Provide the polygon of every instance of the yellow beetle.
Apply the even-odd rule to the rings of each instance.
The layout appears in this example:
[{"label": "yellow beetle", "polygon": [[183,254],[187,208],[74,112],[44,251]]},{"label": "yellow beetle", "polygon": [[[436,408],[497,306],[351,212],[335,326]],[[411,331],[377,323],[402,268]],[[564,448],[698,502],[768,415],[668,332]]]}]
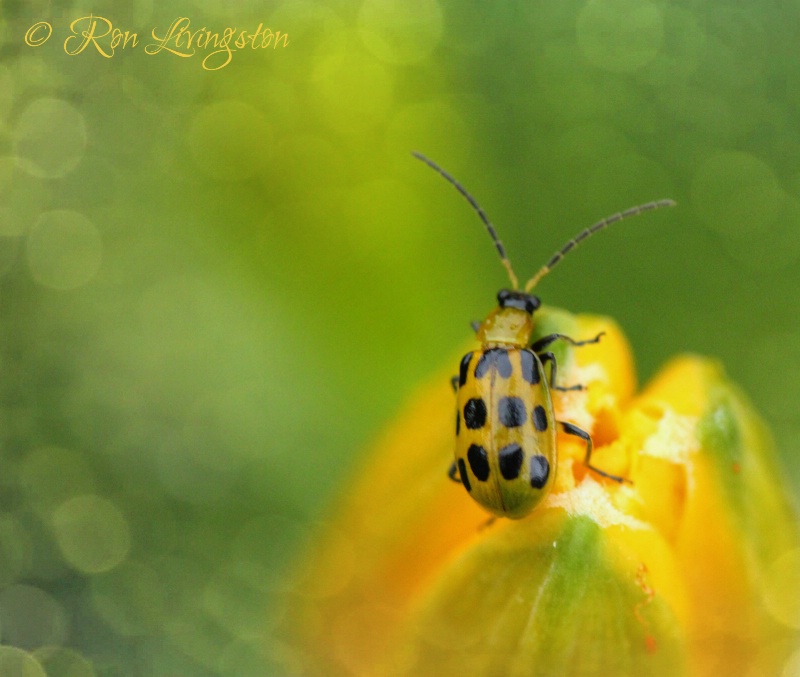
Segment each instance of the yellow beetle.
[{"label": "yellow beetle", "polygon": [[[556,385],[556,356],[546,348],[556,340],[564,340],[576,346],[599,342],[602,334],[580,342],[562,334],[552,334],[530,343],[534,325],[533,315],[540,305],[540,299],[529,291],[570,251],[582,241],[613,223],[647,211],[676,205],[672,200],[653,201],[613,215],[585,229],[567,243],[519,290],[518,280],[495,229],[479,205],[460,183],[430,159],[415,151],[415,156],[443,176],[469,201],[485,225],[509,276],[512,288],[502,290],[497,294],[498,305],[476,329],[481,348],[465,355],[461,361],[458,375],[452,379],[457,401],[455,458],[449,472],[450,478],[461,483],[476,501],[494,515],[517,519],[529,514],[550,491],[557,465],[556,426],[560,426],[565,433],[579,437],[586,442],[585,465],[594,472],[617,482],[624,480],[591,465],[592,439],[587,432],[570,423],[556,420],[550,390],[581,390],[581,385],[566,387]],[[549,362],[549,379],[543,370]]]}]

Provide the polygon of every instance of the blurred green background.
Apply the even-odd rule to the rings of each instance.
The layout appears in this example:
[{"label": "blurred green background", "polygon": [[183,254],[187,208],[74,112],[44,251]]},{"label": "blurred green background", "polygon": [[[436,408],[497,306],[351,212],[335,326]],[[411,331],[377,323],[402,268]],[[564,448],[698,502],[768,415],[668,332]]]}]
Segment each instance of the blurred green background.
[{"label": "blurred green background", "polygon": [[[467,185],[497,225],[520,277],[527,279],[568,237],[610,213],[657,198],[673,197],[680,206],[619,225],[570,257],[537,288],[546,303],[616,317],[631,338],[643,381],[677,351],[694,351],[719,357],[767,418],[794,487],[800,485],[800,319],[797,312],[800,247],[800,10],[787,4],[630,0],[544,0],[503,3],[445,0],[70,2],[2,1],[0,81],[0,650],[0,674],[38,677],[283,675],[281,645],[270,638],[292,557],[358,460],[363,446],[419,383],[451,360],[507,280],[481,224],[457,192],[409,154],[422,150]],[[288,35],[288,46],[236,50],[225,68],[204,70],[205,49],[186,59],[165,51],[148,56],[143,47],[179,17],[189,17],[192,29],[255,31],[259,23]],[[63,49],[71,22],[92,12],[139,36],[139,44],[104,58],[93,45],[73,56]],[[52,24],[52,38],[36,48],[25,44],[25,31],[41,20]]]}]

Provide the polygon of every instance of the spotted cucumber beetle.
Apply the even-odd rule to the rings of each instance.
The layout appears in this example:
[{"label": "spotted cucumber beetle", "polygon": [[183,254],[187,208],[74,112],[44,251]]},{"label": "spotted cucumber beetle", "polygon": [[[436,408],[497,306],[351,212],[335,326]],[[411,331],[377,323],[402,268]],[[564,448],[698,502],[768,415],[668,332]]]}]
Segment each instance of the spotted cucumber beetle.
[{"label": "spotted cucumber beetle", "polygon": [[[457,401],[455,459],[448,474],[451,479],[462,484],[471,496],[493,515],[518,519],[530,513],[549,492],[555,477],[557,460],[556,424],[567,434],[581,438],[586,444],[584,464],[596,474],[621,483],[624,479],[595,467],[591,462],[593,443],[590,434],[572,423],[556,420],[550,391],[583,390],[582,385],[556,386],[557,365],[555,355],[546,349],[558,339],[577,347],[599,342],[602,332],[589,340],[577,341],[558,332],[529,343],[534,326],[533,314],[540,306],[540,298],[529,293],[546,274],[582,241],[617,221],[655,209],[674,206],[675,202],[668,199],[650,202],[613,215],[585,229],[568,242],[520,289],[503,244],[485,213],[475,200],[455,178],[423,154],[413,152],[414,156],[439,173],[464,196],[484,223],[510,279],[512,289],[504,289],[497,293],[498,306],[475,328],[481,348],[462,357],[458,375],[452,379]],[[546,363],[550,366],[549,380],[543,369]]]}]

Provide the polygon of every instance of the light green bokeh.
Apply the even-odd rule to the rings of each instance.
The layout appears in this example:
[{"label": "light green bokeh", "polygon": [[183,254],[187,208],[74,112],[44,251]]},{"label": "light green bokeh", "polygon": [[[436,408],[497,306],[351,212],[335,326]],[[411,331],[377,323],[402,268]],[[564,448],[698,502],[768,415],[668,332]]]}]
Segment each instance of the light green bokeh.
[{"label": "light green bokeh", "polygon": [[47,677],[42,665],[30,654],[20,649],[10,646],[0,646],[0,674],[9,675],[16,677]]},{"label": "light green bokeh", "polygon": [[33,652],[33,656],[37,659],[47,673],[47,677],[95,677],[96,673],[90,662],[79,653],[73,650],[61,647],[44,647]]},{"label": "light green bokeh", "polygon": [[15,150],[18,162],[27,172],[38,178],[56,179],[65,176],[77,166],[83,155],[87,140],[87,133],[83,115],[73,106],[67,102],[56,98],[45,97],[32,101],[19,115],[14,132]]},{"label": "light green bokeh", "polygon": [[127,557],[131,539],[127,522],[122,514],[112,502],[94,495],[86,495],[69,499],[57,507],[53,512],[52,521],[55,538],[66,561],[77,570],[85,573],[92,574],[108,571],[119,565]]},{"label": "light green bokeh", "polygon": [[65,210],[43,212],[36,221],[28,234],[26,252],[31,275],[35,280],[44,286],[60,290],[72,290],[84,285],[91,280],[100,267],[102,259],[102,240],[97,227],[85,216],[77,212]]},{"label": "light green bokeh", "polygon": [[639,0],[589,0],[578,14],[577,25],[577,42],[586,59],[598,67],[614,72],[634,72],[649,64],[657,55],[664,40],[663,13],[658,3]]},{"label": "light green bokeh", "polygon": [[425,59],[435,48],[441,36],[443,23],[442,10],[437,0],[363,0],[358,13],[358,28],[364,44],[370,52],[380,59],[389,63],[400,64],[416,63]]},{"label": "light green bokeh", "polygon": [[[0,591],[0,627],[2,631],[3,643],[29,650],[33,650],[43,646],[57,646],[64,642],[68,635],[68,617],[64,607],[50,594],[32,585],[15,584]],[[4,672],[2,668],[2,655],[0,655],[0,674],[14,674]]]}]

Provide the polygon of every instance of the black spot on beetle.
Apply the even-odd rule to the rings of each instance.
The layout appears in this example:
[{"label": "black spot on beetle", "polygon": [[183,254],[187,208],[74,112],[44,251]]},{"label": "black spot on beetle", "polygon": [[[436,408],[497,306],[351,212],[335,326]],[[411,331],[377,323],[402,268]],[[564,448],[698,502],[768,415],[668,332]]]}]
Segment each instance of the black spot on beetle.
[{"label": "black spot on beetle", "polygon": [[465,354],[461,361],[459,371],[459,385],[463,387],[466,383],[469,365],[472,358],[473,352]]},{"label": "black spot on beetle", "polygon": [[522,377],[524,380],[533,385],[539,384],[541,377],[540,375],[538,362],[531,350],[521,350],[520,354]]},{"label": "black spot on beetle", "polygon": [[546,411],[543,406],[537,405],[533,411],[533,416],[532,416],[534,425],[537,431],[546,431],[548,426],[548,419]]},{"label": "black spot on beetle", "polygon": [[471,492],[471,484],[467,473],[465,461],[460,457],[457,462],[458,467],[459,471],[459,475],[462,483],[468,492]]},{"label": "black spot on beetle", "polygon": [[486,421],[487,413],[486,403],[480,398],[473,398],[468,400],[464,407],[464,423],[468,429],[479,429],[483,427]]},{"label": "black spot on beetle", "polygon": [[499,456],[498,454],[500,472],[506,480],[512,480],[518,477],[521,469],[524,457],[523,451],[519,444],[514,443],[508,445],[499,451]]},{"label": "black spot on beetle", "polygon": [[493,348],[483,352],[476,365],[475,370],[475,377],[479,379],[486,375],[490,370],[495,369],[500,376],[506,379],[510,377],[512,373],[512,367],[507,350],[500,348]]},{"label": "black spot on beetle", "polygon": [[473,444],[468,448],[467,456],[471,470],[478,480],[485,481],[489,478],[490,469],[487,452],[484,448],[478,445]]},{"label": "black spot on beetle", "polygon": [[524,424],[528,415],[522,398],[510,396],[501,398],[498,403],[498,414],[500,422],[505,426],[511,428],[518,427]]},{"label": "black spot on beetle", "polygon": [[550,472],[550,465],[546,457],[542,455],[535,455],[530,458],[530,483],[533,488],[542,489],[547,482]]},{"label": "black spot on beetle", "polygon": [[460,411],[457,410],[456,423],[456,435],[459,435],[460,431],[460,422],[461,420]]}]

